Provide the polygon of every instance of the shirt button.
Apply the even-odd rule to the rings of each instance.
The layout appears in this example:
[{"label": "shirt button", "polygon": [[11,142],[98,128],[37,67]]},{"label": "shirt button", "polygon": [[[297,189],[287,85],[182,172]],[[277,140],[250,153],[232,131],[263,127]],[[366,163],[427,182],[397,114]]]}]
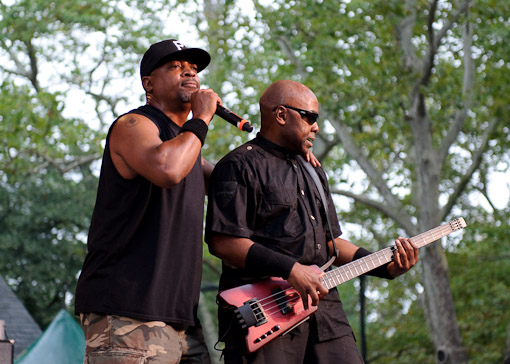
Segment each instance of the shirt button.
[{"label": "shirt button", "polygon": [[304,196],[305,194],[304,190],[299,191],[302,193],[300,194]]},{"label": "shirt button", "polygon": [[320,250],[321,248],[321,244],[317,244],[317,249]]},{"label": "shirt button", "polygon": [[311,220],[314,220],[315,222],[315,217],[312,215],[310,215]]},{"label": "shirt button", "polygon": [[252,150],[252,146],[247,146],[247,150]]}]

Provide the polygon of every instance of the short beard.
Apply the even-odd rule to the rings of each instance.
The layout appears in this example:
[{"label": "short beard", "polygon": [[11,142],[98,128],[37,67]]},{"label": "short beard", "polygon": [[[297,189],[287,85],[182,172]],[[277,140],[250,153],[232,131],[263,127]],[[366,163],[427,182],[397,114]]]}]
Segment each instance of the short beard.
[{"label": "short beard", "polygon": [[191,97],[193,93],[181,91],[179,93],[180,100],[184,103],[188,103],[191,102]]}]

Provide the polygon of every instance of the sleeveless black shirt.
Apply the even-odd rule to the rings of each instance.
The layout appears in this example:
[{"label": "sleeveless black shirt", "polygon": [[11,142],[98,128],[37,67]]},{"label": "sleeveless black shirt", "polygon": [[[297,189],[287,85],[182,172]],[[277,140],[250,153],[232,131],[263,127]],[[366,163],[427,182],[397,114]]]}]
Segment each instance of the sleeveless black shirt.
[{"label": "sleeveless black shirt", "polygon": [[[87,244],[88,251],[77,286],[75,313],[90,312],[126,316],[142,320],[154,320],[191,325],[198,325],[197,313],[202,267],[202,236],[205,188],[200,154],[190,172],[183,181],[170,189],[160,188],[141,176],[130,180],[124,179],[117,171],[110,156],[109,139],[113,124],[108,132],[103,158],[96,202],[92,217]],[[146,116],[158,127],[161,140],[165,141],[177,136],[180,128],[161,111],[151,106],[146,105],[129,112]]]}]

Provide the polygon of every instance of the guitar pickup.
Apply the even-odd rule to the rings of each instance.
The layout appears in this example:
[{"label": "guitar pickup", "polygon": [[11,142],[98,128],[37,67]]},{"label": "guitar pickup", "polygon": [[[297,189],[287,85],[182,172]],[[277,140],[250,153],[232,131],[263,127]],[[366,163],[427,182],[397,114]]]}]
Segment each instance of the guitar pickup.
[{"label": "guitar pickup", "polygon": [[262,308],[259,301],[255,298],[252,298],[244,303],[243,305],[234,310],[234,314],[235,314],[242,329],[246,329],[252,326],[260,326],[268,321]]},{"label": "guitar pickup", "polygon": [[283,316],[284,315],[291,313],[293,309],[288,300],[288,298],[285,292],[285,291],[280,288],[274,288],[271,292]]}]

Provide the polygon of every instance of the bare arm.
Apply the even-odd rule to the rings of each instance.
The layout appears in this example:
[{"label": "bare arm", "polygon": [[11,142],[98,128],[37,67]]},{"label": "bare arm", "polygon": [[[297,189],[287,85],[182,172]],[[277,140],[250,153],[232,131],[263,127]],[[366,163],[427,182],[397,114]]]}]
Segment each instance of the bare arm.
[{"label": "bare arm", "polygon": [[[177,184],[185,178],[191,170],[199,154],[201,147],[201,142],[193,132],[184,132],[172,139],[164,142],[159,138],[159,131],[155,124],[144,116],[136,114],[126,114],[117,121],[112,130],[110,137],[110,151],[113,162],[119,173],[126,179],[132,179],[139,175],[141,175],[155,184],[164,188],[170,188]],[[219,98],[212,90],[202,90],[192,95],[192,107],[193,115],[209,123],[216,109]]]},{"label": "bare arm", "polygon": [[233,236],[221,234],[214,234],[208,243],[209,249],[211,253],[221,259],[228,264],[235,267],[245,269],[246,257],[250,248],[255,243],[251,240],[246,238],[241,238]]},{"label": "bare arm", "polygon": [[[344,239],[338,237],[334,239],[338,252],[338,256],[334,262],[334,265],[339,266],[348,263],[352,261],[356,252],[359,248],[359,247]],[[328,244],[331,249],[331,240]]]},{"label": "bare arm", "polygon": [[141,175],[155,184],[164,188],[170,188],[179,183],[191,170],[197,158],[201,148],[201,144],[198,138],[190,133],[183,133],[168,141],[162,142],[159,136],[159,131],[153,122],[143,116],[135,114],[127,114],[120,118],[113,127],[110,137],[110,151],[112,159],[119,173],[126,179],[132,179],[139,175]]},{"label": "bare arm", "polygon": [[205,183],[206,193],[207,195],[208,190],[208,186],[210,178],[210,177],[214,168],[214,165],[202,157],[202,164],[204,177]]}]

